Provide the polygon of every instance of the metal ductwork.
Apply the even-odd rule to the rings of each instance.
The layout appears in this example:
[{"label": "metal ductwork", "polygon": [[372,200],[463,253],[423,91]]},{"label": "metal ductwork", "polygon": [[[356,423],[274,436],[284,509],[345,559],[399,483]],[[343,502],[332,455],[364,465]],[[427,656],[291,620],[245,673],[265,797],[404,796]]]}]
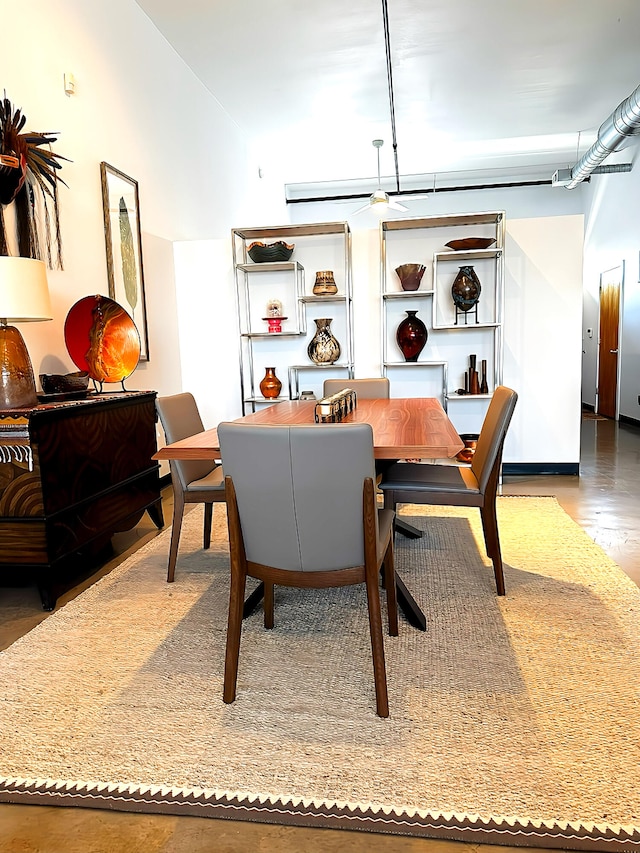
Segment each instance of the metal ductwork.
[{"label": "metal ductwork", "polygon": [[566,189],[572,189],[594,172],[597,167],[628,138],[640,132],[640,85],[631,95],[618,106],[614,112],[599,128],[598,136],[595,142],[574,166],[571,170],[571,179],[566,185]]}]

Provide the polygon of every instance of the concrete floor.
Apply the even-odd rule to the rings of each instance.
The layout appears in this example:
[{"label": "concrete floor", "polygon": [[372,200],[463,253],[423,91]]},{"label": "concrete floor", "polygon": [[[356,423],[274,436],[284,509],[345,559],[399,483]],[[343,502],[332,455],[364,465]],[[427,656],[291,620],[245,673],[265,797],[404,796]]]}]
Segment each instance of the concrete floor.
[{"label": "concrete floor", "polygon": [[[321,853],[358,853],[371,850],[381,853],[467,853],[485,847],[484,853],[521,849],[332,830],[317,830],[185,817],[151,816],[76,808],[0,805],[0,853],[200,853],[205,851],[219,853]],[[587,419],[582,422],[581,476],[522,476],[505,478],[503,494],[530,495],[555,495],[563,507],[640,586],[640,429],[605,420]],[[49,615],[42,611],[36,588],[0,588],[0,649],[9,645]],[[82,581],[58,600],[59,608],[157,534],[146,515],[136,529],[113,537],[116,556],[91,577]],[[166,489],[165,518],[171,520],[171,493]]]}]

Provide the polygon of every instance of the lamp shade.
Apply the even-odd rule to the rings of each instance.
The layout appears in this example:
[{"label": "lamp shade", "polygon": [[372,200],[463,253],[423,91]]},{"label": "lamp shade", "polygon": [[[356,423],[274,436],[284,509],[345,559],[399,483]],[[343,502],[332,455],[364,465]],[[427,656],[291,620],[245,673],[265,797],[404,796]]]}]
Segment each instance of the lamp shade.
[{"label": "lamp shade", "polygon": [[29,258],[0,256],[0,410],[33,406],[38,403],[32,366],[25,343],[18,329],[7,323],[52,320],[51,306],[44,262]]},{"label": "lamp shade", "polygon": [[20,322],[52,320],[52,312],[44,261],[20,257],[0,256],[0,321]]}]

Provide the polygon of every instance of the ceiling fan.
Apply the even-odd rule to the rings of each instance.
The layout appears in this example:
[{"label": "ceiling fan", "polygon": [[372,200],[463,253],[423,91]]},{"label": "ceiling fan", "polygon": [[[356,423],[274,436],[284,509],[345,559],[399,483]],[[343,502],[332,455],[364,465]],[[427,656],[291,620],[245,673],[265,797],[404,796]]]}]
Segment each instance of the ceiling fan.
[{"label": "ceiling fan", "polygon": [[374,139],[371,144],[376,148],[377,152],[378,180],[378,187],[372,194],[368,202],[363,206],[354,212],[354,216],[367,210],[372,210],[382,212],[388,209],[403,211],[408,211],[407,207],[391,199],[387,193],[381,187],[380,164],[380,149],[385,142],[380,139]]}]

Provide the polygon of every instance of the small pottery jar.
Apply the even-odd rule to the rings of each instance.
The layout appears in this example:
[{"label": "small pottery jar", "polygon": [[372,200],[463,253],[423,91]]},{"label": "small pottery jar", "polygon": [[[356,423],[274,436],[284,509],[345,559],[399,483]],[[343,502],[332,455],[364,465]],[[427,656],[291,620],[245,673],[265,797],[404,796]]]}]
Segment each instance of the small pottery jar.
[{"label": "small pottery jar", "polygon": [[395,270],[400,280],[403,291],[416,291],[419,287],[426,268],[423,264],[408,263],[400,266]]},{"label": "small pottery jar", "polygon": [[459,267],[459,271],[454,280],[452,287],[452,297],[455,305],[458,310],[465,313],[473,309],[478,302],[481,292],[481,285],[473,266],[467,265]]},{"label": "small pottery jar", "polygon": [[274,399],[278,397],[282,388],[282,384],[278,377],[276,376],[274,367],[267,367],[264,378],[261,381],[259,386],[263,397],[270,399]]},{"label": "small pottery jar", "polygon": [[406,312],[407,317],[401,321],[396,332],[396,341],[406,361],[411,362],[416,362],[426,343],[428,336],[428,332],[426,327],[422,320],[417,317],[417,311],[411,310]]},{"label": "small pottery jar", "polygon": [[309,358],[316,364],[332,364],[340,358],[341,348],[339,343],[332,333],[330,326],[333,318],[320,318],[315,320],[316,326],[316,331],[308,346],[307,350]]},{"label": "small pottery jar", "polygon": [[338,289],[334,279],[333,271],[329,270],[322,271],[317,271],[313,292],[314,295],[333,295],[337,293]]}]

